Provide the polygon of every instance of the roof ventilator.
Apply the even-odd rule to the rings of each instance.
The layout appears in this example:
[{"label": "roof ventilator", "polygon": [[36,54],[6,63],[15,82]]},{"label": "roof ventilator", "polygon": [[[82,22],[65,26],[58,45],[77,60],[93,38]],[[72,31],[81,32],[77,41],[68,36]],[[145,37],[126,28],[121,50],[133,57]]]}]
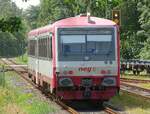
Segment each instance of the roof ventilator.
[{"label": "roof ventilator", "polygon": [[89,12],[87,12],[87,15],[88,23],[95,24],[95,21],[91,20],[91,16]]},{"label": "roof ventilator", "polygon": [[86,17],[87,16],[88,23],[95,24],[95,21],[91,20],[91,16],[89,12],[85,13],[83,13],[79,15],[76,16],[79,17]]}]

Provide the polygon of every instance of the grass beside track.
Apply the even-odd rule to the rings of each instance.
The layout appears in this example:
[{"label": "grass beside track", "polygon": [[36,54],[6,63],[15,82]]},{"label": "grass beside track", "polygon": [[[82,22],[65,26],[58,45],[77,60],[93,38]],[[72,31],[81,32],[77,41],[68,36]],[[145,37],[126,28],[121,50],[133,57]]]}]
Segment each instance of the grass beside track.
[{"label": "grass beside track", "polygon": [[24,55],[20,56],[19,56],[14,59],[17,64],[27,64],[28,60],[28,56],[26,52]]},{"label": "grass beside track", "polygon": [[137,97],[129,95],[126,93],[122,93],[121,91],[120,95],[113,97],[110,101],[112,105],[122,109],[122,110],[126,110],[124,111],[128,113],[126,114],[150,114],[150,101],[146,100],[148,101],[142,99],[142,98]]},{"label": "grass beside track", "polygon": [[[28,89],[24,86],[17,85],[17,82],[15,81],[17,79],[19,80],[16,73],[12,72],[6,72],[5,75],[6,82],[5,87],[1,87],[0,85],[0,114],[48,114],[52,112],[55,112],[55,107],[47,102],[46,102],[41,99],[39,99],[37,95],[32,92],[27,92]],[[15,80],[13,79],[15,78]]]}]

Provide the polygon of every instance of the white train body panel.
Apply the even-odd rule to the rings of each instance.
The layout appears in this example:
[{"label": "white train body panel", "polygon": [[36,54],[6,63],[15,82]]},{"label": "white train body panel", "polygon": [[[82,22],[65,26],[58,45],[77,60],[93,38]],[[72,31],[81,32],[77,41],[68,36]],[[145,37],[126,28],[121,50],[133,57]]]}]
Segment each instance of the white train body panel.
[{"label": "white train body panel", "polygon": [[39,62],[38,63],[39,69],[39,73],[40,73],[50,78],[52,78],[52,62],[50,60],[46,60],[40,59],[38,60]]},{"label": "white train body panel", "polygon": [[61,71],[58,72],[60,72],[60,76],[106,76],[104,75],[109,76],[117,76],[117,63],[116,61],[112,61],[112,64],[109,63],[109,61],[106,65],[104,62],[105,61],[87,61],[89,62],[85,61],[78,61],[74,62],[59,62],[59,67],[57,68]]},{"label": "white train body panel", "polygon": [[28,67],[30,70],[35,71],[36,69],[36,63],[37,59],[34,57],[28,56]]}]

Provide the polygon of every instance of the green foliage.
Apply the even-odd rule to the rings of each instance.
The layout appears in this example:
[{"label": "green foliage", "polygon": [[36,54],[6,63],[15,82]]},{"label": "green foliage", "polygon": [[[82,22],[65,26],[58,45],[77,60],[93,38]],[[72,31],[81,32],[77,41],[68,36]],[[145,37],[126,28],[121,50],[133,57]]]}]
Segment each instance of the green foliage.
[{"label": "green foliage", "polygon": [[112,105],[113,106],[118,107],[120,110],[120,108],[124,110],[126,110],[124,111],[130,114],[149,114],[150,108],[149,109],[150,101],[148,100],[144,100],[143,98],[132,95],[128,95],[130,94],[124,92],[120,92],[120,95],[118,96],[113,97],[110,101],[110,102]]},{"label": "green foliage", "polygon": [[16,39],[11,33],[7,32],[0,32],[0,55],[3,56],[8,56],[8,57],[12,55],[13,56],[17,54],[17,48],[14,46],[18,45],[16,43]]},{"label": "green foliage", "polygon": [[121,29],[120,27],[121,31],[121,58],[124,59],[132,59],[139,58],[140,49],[144,46],[143,45],[144,40],[140,39],[136,34],[139,29],[140,31],[140,24],[138,22],[139,13],[137,9],[137,1],[133,0],[123,0],[122,3],[115,9],[121,9]]},{"label": "green foliage", "polygon": [[16,37],[16,44],[18,45],[14,46],[17,48],[17,55],[22,55],[26,52],[26,48],[27,44],[26,38],[23,32],[16,32],[12,34]]},{"label": "green foliage", "polygon": [[[107,0],[62,0],[41,0],[40,9],[39,17],[37,26],[42,26],[61,19],[74,16],[85,13],[90,12],[91,14],[91,15],[99,17],[105,17],[106,11],[108,6],[110,6],[110,10],[112,7],[116,7],[122,0],[112,0],[112,1],[107,3]],[[112,11],[109,11],[109,18],[111,14],[110,12]],[[32,15],[34,15],[33,13]]]},{"label": "green foliage", "polygon": [[30,6],[30,8],[25,11],[24,14],[23,14],[27,21],[26,20],[27,24],[31,27],[31,29],[37,28],[38,23],[37,25],[37,23],[40,11],[40,7],[38,6]]},{"label": "green foliage", "polygon": [[10,0],[0,0],[0,11],[1,9],[0,16],[0,56],[5,56],[9,57],[10,56],[14,56],[22,54],[25,52],[26,41],[25,38],[26,31],[28,27],[26,26],[25,21],[21,16],[22,16],[22,10],[21,10],[17,7],[15,3]]},{"label": "green foliage", "polygon": [[[33,114],[42,114],[55,113],[56,109],[54,106],[49,104],[49,103],[42,100],[38,97],[37,96],[34,92],[30,93],[26,92],[23,91],[30,89],[29,90],[31,89],[30,85],[26,86],[27,85],[17,86],[16,82],[17,83],[21,83],[22,81],[17,77],[20,77],[15,74],[17,73],[11,72],[6,72],[6,87],[4,88],[0,87],[0,114]],[[13,81],[14,80],[15,80],[15,82]],[[13,78],[13,80],[12,79]]]},{"label": "green foliage", "polygon": [[19,56],[15,58],[15,62],[19,64],[27,64],[28,60],[28,56],[26,52],[24,55]]},{"label": "green foliage", "polygon": [[150,36],[146,41],[143,48],[142,47],[142,51],[140,53],[140,57],[143,59],[150,59]]},{"label": "green foliage", "polygon": [[3,17],[0,21],[0,31],[4,32],[7,31],[12,33],[16,31],[18,31],[22,29],[22,23],[20,18],[18,17],[8,17],[10,18],[6,18],[6,19],[4,18]]},{"label": "green foliage", "polygon": [[25,40],[24,35],[18,32],[14,33],[14,36],[12,33],[6,32],[0,32],[0,56],[10,57],[20,55],[25,52],[25,46],[26,46],[25,44]]},{"label": "green foliage", "polygon": [[150,1],[148,0],[142,0],[144,1],[140,1],[138,4],[138,9],[140,13],[141,13],[139,18],[139,22],[141,25],[142,30],[138,31],[137,34],[142,40],[143,38],[145,42],[144,43],[144,47],[143,47],[141,52],[140,53],[140,57],[143,59],[150,59]]}]

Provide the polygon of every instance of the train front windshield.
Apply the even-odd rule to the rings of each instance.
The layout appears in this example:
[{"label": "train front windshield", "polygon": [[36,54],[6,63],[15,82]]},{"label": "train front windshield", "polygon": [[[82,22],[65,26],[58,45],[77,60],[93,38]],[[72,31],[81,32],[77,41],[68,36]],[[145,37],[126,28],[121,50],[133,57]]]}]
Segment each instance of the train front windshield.
[{"label": "train front windshield", "polygon": [[115,46],[114,29],[112,28],[73,28],[62,28],[64,29],[59,29],[58,36],[58,53],[59,51],[58,55],[60,61],[98,61],[111,60],[115,60]]}]

